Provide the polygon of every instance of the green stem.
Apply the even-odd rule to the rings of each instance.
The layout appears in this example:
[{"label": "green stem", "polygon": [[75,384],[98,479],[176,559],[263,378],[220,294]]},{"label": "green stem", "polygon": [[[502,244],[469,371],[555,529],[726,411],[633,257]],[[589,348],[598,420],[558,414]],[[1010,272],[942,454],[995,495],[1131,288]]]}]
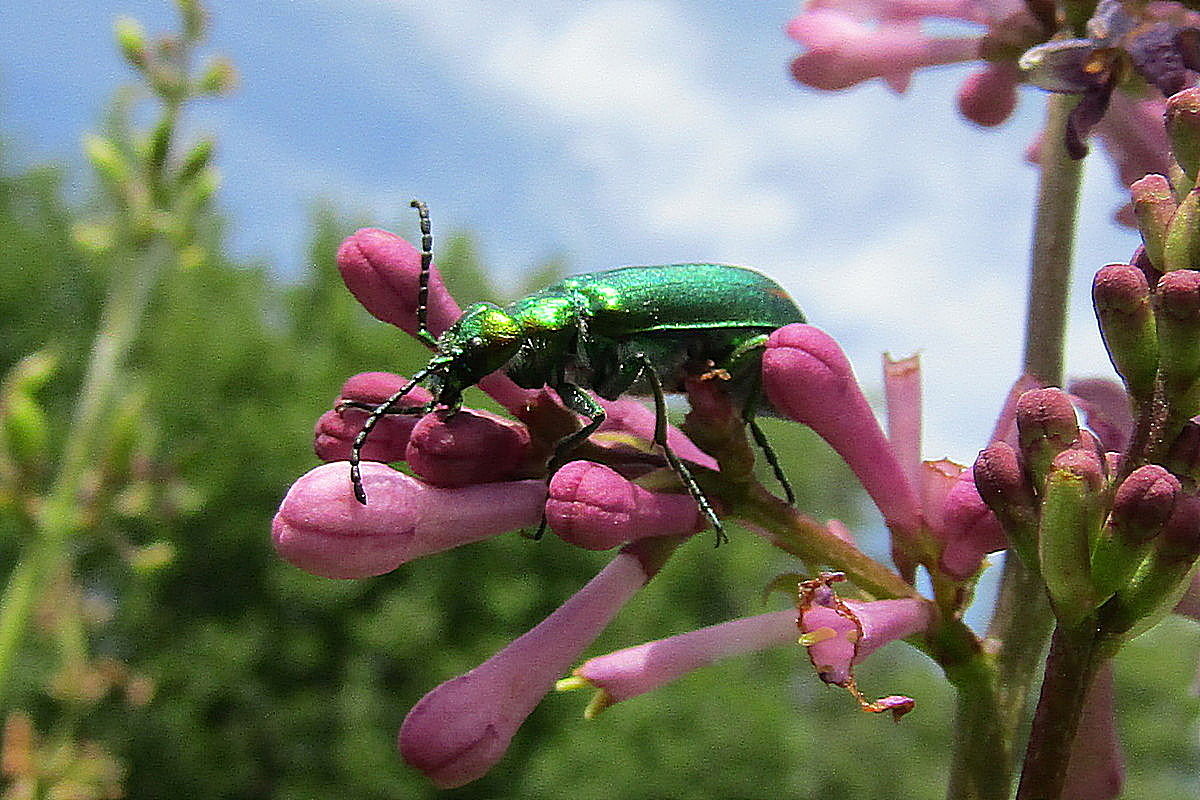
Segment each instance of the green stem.
[{"label": "green stem", "polygon": [[103,418],[120,386],[120,366],[135,338],[157,278],[172,256],[171,244],[156,236],[144,250],[138,252],[129,269],[119,273],[106,301],[99,328],[94,339],[85,376],[75,404],[75,413],[67,433],[58,475],[41,508],[34,537],[28,542],[0,598],[0,701],[12,687],[12,672],[40,586],[44,585],[68,556],[68,541],[80,528],[81,495],[88,465],[104,438]]},{"label": "green stem", "polygon": [[846,573],[856,586],[877,598],[919,597],[917,590],[896,573],[863,553],[853,545],[832,535],[825,526],[798,512],[760,486],[755,486],[737,503],[732,514],[764,533],[770,541],[785,551],[814,566],[828,565]]},{"label": "green stem", "polygon": [[[1023,360],[1023,371],[1053,385],[1062,383],[1066,318],[1082,163],[1070,159],[1064,146],[1067,118],[1079,99],[1070,95],[1050,95],[1047,105],[1047,117],[1041,144],[1041,168],[1032,247]],[[1037,671],[1053,621],[1042,582],[1010,552],[1005,560],[998,599],[988,631],[988,638],[1003,643],[997,655],[996,684],[1004,742],[1015,745],[1017,732],[1025,716],[1029,691]],[[960,755],[956,752],[956,772]]]},{"label": "green stem", "polygon": [[1023,363],[1024,371],[1054,386],[1062,383],[1067,304],[1073,254],[1082,162],[1072,160],[1066,152],[1065,133],[1068,116],[1078,102],[1076,96],[1051,94],[1048,101],[1047,119],[1040,146],[1041,168],[1032,248]]},{"label": "green stem", "polygon": [[1002,735],[1004,721],[997,700],[995,666],[981,653],[964,665],[945,670],[956,691],[955,729],[954,734],[955,748],[946,797],[958,800],[1003,800],[1008,797],[1012,776],[1012,759],[1007,750],[1008,740]]},{"label": "green stem", "polygon": [[1103,661],[1094,624],[1070,629],[1056,627],[1047,661],[1044,680],[1026,752],[1016,800],[1057,800],[1061,797],[1074,740],[1083,706],[1096,671]]}]

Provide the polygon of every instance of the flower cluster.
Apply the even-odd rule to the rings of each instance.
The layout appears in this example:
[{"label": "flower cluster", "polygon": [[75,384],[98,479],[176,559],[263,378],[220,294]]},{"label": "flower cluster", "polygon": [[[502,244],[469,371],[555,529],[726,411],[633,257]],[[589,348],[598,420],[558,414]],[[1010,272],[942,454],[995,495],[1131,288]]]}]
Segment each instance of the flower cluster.
[{"label": "flower cluster", "polygon": [[[972,471],[948,461],[920,461],[920,378],[917,360],[885,361],[889,432],[882,430],[837,342],[815,327],[798,323],[773,332],[762,358],[763,391],[776,412],[813,428],[848,462],[878,507],[891,533],[899,574],[860,553],[844,525],[811,520],[747,481],[749,454],[740,413],[712,380],[689,386],[692,409],[683,431],[671,428],[668,439],[676,453],[691,462],[720,514],[738,519],[772,543],[812,564],[836,565],[858,587],[844,600],[832,590],[839,577],[826,575],[793,589],[797,608],[739,619],[587,660],[569,679],[559,680],[626,601],[652,578],[676,546],[707,525],[691,496],[664,488],[662,461],[650,448],[655,414],[632,398],[605,403],[608,418],[598,433],[546,482],[545,465],[554,443],[578,424],[546,391],[522,390],[498,372],[479,384],[519,421],[480,411],[384,416],[363,450],[362,477],[369,504],[356,502],[344,460],[369,411],[407,382],[401,376],[370,372],[347,380],[337,405],[316,422],[315,449],[326,463],[300,478],[286,495],[272,526],[274,545],[284,559],[316,575],[354,579],[383,573],[421,556],[546,521],[553,532],[572,545],[594,550],[620,549],[606,568],[544,621],[475,669],[436,688],[411,711],[399,734],[400,753],[440,786],[456,786],[477,778],[499,760],[523,719],[552,687],[596,689],[589,714],[654,688],[719,658],[768,647],[804,644],[820,679],[849,689],[867,710],[900,714],[912,707],[911,699],[895,696],[869,702],[856,688],[852,667],[887,642],[941,628],[966,600],[986,554],[1007,547],[1000,523],[976,490]],[[361,230],[343,243],[337,260],[348,287],[374,315],[415,334],[419,252],[404,240],[381,230]],[[434,271],[429,291],[429,329],[445,330],[460,312]],[[911,585],[919,563],[937,575],[946,595],[926,600]],[[1001,416],[996,438],[1014,436],[1014,399]],[[405,460],[412,476],[385,465]],[[412,401],[428,401],[417,389]]]},{"label": "flower cluster", "polygon": [[[1091,19],[1078,21],[1086,35],[1049,41],[1060,25],[1052,4],[1031,0],[942,0],[933,3],[904,0],[809,0],[802,12],[787,25],[787,34],[806,49],[791,64],[792,75],[802,84],[821,90],[842,90],[876,77],[902,93],[917,69],[954,63],[979,62],[984,66],[966,78],[956,98],[962,116],[982,126],[997,126],[1009,118],[1017,103],[1017,87],[1023,82],[1054,92],[1082,95],[1066,135],[1067,149],[1075,159],[1085,156],[1088,133],[1095,132],[1115,165],[1122,187],[1151,172],[1165,172],[1171,160],[1161,122],[1164,98],[1194,84],[1200,56],[1200,15],[1172,2],[1126,5],[1117,0],[1099,2]],[[972,35],[935,36],[945,19],[978,27]],[[1040,158],[1040,148],[1035,142],[1028,156],[1035,164]],[[1121,223],[1133,225],[1126,208],[1117,214]]]}]

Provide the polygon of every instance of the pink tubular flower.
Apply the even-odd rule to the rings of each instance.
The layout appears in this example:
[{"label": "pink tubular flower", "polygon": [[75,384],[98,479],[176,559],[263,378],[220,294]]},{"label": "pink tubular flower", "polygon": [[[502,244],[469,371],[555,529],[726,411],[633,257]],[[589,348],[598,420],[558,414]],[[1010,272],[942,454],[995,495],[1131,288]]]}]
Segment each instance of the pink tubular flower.
[{"label": "pink tubular flower", "polygon": [[694,670],[724,658],[777,646],[794,645],[797,637],[795,609],[788,609],[729,621],[682,634],[609,653],[589,660],[576,669],[573,674],[578,680],[568,679],[560,683],[560,688],[577,688],[582,685],[592,686],[602,693],[590,708],[589,717],[613,704],[658,688]]},{"label": "pink tubular flower", "polygon": [[312,470],[292,485],[272,523],[272,537],[276,550],[285,560],[311,573],[330,578],[361,578],[385,573],[412,559],[538,523],[545,495],[545,483],[539,480],[484,484],[451,489],[438,489],[377,463],[363,463],[363,479],[371,498],[370,506],[359,505],[352,493],[344,462],[334,462]]},{"label": "pink tubular flower", "polygon": [[646,537],[688,535],[706,524],[694,499],[688,494],[653,493],[631,482],[607,466],[587,461],[574,461],[560,469],[551,481],[545,514],[551,529],[564,540],[584,549],[604,550]]},{"label": "pink tubular flower", "polygon": [[[899,93],[906,89],[913,72],[921,68],[972,61],[990,62],[967,80],[960,92],[959,106],[965,117],[982,125],[997,125],[1009,116],[1015,104],[1015,89],[1021,77],[1014,64],[1021,51],[1046,38],[1041,26],[1029,14],[1024,4],[1007,0],[992,3],[975,0],[809,0],[803,11],[787,25],[786,33],[806,50],[791,63],[792,76],[800,83],[822,90],[840,90],[877,77]],[[923,25],[935,18],[959,20],[980,26],[977,34],[951,37],[933,37],[924,32]]]},{"label": "pink tubular flower", "polygon": [[582,589],[539,624],[478,667],[433,689],[410,711],[399,732],[398,746],[405,761],[424,772],[439,788],[453,788],[479,778],[502,758],[517,728],[581,652],[596,637],[628,599],[650,579],[658,568],[632,552],[623,552]]},{"label": "pink tubular flower", "polygon": [[769,338],[762,365],[765,393],[775,409],[790,418],[809,426],[832,446],[854,471],[890,526],[911,535],[918,529],[920,513],[917,497],[903,467],[879,426],[854,376],[849,362],[836,340],[812,325],[793,324],[773,332]]},{"label": "pink tubular flower", "polygon": [[811,325],[790,325],[771,334],[763,360],[764,389],[775,410],[811,427],[847,461],[902,544],[925,530],[941,543],[944,557],[940,567],[955,580],[964,580],[978,570],[985,554],[1007,546],[998,521],[979,497],[969,471],[948,461],[920,462],[920,378],[917,360],[885,361],[885,390],[888,401],[889,437],[884,435],[855,379],[848,360],[835,340]]},{"label": "pink tubular flower", "polygon": [[890,711],[896,719],[913,708],[914,701],[900,696],[892,696],[873,703],[866,700],[857,688],[853,667],[884,644],[924,630],[931,620],[931,608],[928,603],[912,598],[878,601],[867,603],[840,600],[831,585],[844,579],[840,573],[824,573],[818,578],[800,583],[797,606],[799,614],[797,623],[802,635],[800,642],[808,646],[810,659],[821,680],[847,689],[857,698],[865,711],[877,712]]}]

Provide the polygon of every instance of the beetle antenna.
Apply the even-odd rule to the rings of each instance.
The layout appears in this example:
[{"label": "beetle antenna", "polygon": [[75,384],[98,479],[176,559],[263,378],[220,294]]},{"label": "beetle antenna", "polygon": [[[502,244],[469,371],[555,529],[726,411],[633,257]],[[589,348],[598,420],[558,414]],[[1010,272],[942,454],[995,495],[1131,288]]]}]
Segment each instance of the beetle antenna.
[{"label": "beetle antenna", "polygon": [[417,314],[418,328],[417,337],[426,343],[431,345],[435,343],[435,339],[429,331],[427,325],[429,284],[431,271],[432,253],[432,240],[430,216],[426,204],[418,199],[412,199],[410,206],[417,209],[421,234],[421,266],[419,280]]},{"label": "beetle antenna", "polygon": [[393,407],[425,378],[436,369],[432,366],[428,366],[415,374],[408,384],[392,395],[384,402],[373,409],[355,438],[351,449],[350,460],[350,475],[355,497],[360,504],[366,505],[367,501],[360,470],[361,452],[370,433],[382,417],[390,413],[399,413],[404,414],[428,411],[429,406],[420,406],[393,412]]}]

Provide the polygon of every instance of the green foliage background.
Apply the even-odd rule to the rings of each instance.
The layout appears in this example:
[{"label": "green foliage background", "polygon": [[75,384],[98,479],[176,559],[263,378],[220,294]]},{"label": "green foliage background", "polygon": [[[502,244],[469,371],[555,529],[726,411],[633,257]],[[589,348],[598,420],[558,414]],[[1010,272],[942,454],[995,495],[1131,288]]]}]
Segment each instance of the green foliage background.
[{"label": "green foliage background", "polygon": [[[313,214],[309,271],[294,283],[281,282],[269,265],[236,264],[224,253],[220,215],[209,215],[200,230],[203,258],[166,273],[134,351],[126,391],[142,399],[138,419],[160,481],[184,487],[177,501],[150,513],[119,514],[76,543],[77,581],[94,609],[87,632],[95,654],[116,657],[155,685],[150,703],[132,706],[114,693],[83,705],[50,692],[54,649],[35,627],[6,709],[31,713],[40,731],[102,741],[125,766],[124,788],[131,798],[587,798],[940,797],[944,789],[953,696],[928,661],[897,643],[865,664],[859,681],[868,693],[914,695],[918,709],[899,725],[860,712],[847,695],[818,682],[798,647],[722,664],[583,722],[584,694],[551,695],[520,730],[506,759],[484,780],[440,794],[395,754],[394,735],[407,710],[431,687],[475,665],[542,618],[594,574],[609,556],[575,550],[550,537],[537,544],[512,534],[405,565],[391,575],[363,581],[333,581],[307,575],[275,558],[269,539],[270,519],[289,483],[316,463],[311,453],[311,426],[350,373],[379,369],[411,373],[425,359],[421,348],[360,309],[339,281],[332,256],[339,241],[364,221],[412,234],[411,220],[353,220],[328,207]],[[58,167],[15,170],[6,160],[11,145],[0,150],[0,375],[30,352],[50,347],[62,360],[42,394],[54,436],[65,428],[107,285],[123,261],[81,250],[71,231],[97,199],[67,204]],[[1172,619],[1128,648],[1117,665],[1122,732],[1131,763],[1128,797],[1173,797],[1196,788],[1195,697],[1187,691],[1198,654],[1193,625]],[[762,610],[761,590],[775,575],[798,568],[751,534],[734,530],[731,545],[715,551],[703,536],[683,549],[589,652],[596,653]],[[768,426],[807,511],[854,521],[860,500],[853,478],[824,445],[796,425]],[[440,235],[438,259],[459,302],[502,297],[475,259],[470,237]],[[175,557],[155,571],[134,569],[128,551],[157,542],[170,543]],[[9,517],[0,515],[0,580],[17,558],[20,534]],[[555,265],[534,266],[530,286],[544,283]]]}]

